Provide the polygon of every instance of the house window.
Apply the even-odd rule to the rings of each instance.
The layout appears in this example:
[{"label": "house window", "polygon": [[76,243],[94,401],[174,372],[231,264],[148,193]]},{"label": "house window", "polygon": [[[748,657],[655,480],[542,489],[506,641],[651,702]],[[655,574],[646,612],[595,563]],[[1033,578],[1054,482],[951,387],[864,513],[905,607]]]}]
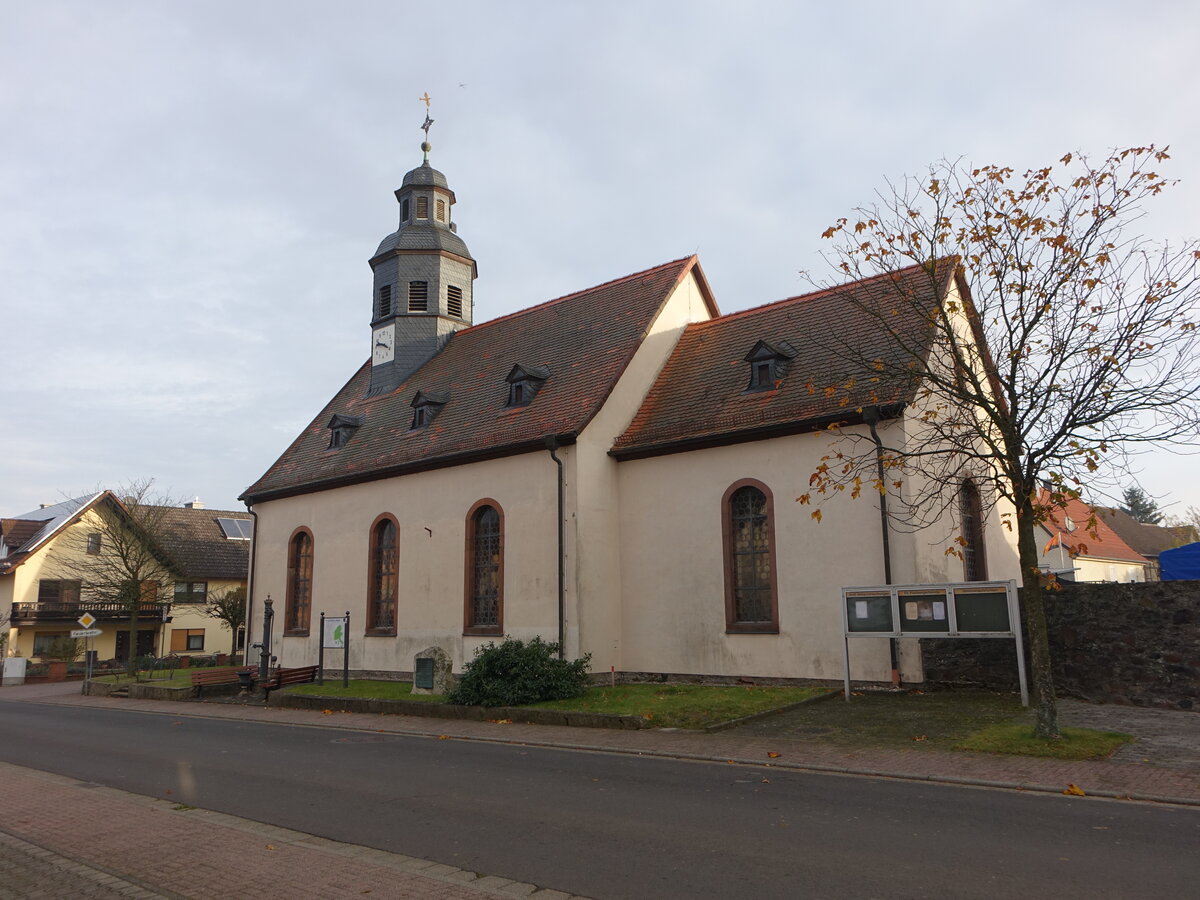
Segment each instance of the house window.
[{"label": "house window", "polygon": [[177,581],[174,585],[174,603],[204,603],[207,598],[207,582],[187,582]]},{"label": "house window", "polygon": [[102,544],[102,537],[100,533],[91,533],[87,535],[87,543],[86,552],[90,555],[97,555],[100,553]]},{"label": "house window", "polygon": [[414,412],[411,427],[414,430],[423,428],[429,425],[449,399],[449,395],[444,392],[436,392],[418,391],[411,402]]},{"label": "house window", "polygon": [[978,488],[970,478],[962,482],[959,495],[959,500],[961,523],[961,543],[964,567],[964,581],[983,581],[987,579],[986,554],[983,539],[983,522],[981,498]]},{"label": "house window", "polygon": [[172,629],[171,634],[171,651],[175,652],[204,651],[204,639],[205,629]]},{"label": "house window", "polygon": [[314,543],[311,533],[304,527],[295,532],[289,543],[284,629],[286,634],[295,635],[307,635],[309,630],[312,590]]},{"label": "house window", "polygon": [[483,500],[473,506],[467,519],[466,564],[466,600],[464,633],[498,635],[503,634],[503,522],[500,507],[491,500]]},{"label": "house window", "polygon": [[48,580],[44,579],[39,582],[38,603],[51,603],[78,604],[80,598],[81,582],[77,580]]},{"label": "house window", "polygon": [[445,201],[439,198],[436,202],[436,217],[438,221],[445,221]]},{"label": "house window", "polygon": [[44,658],[62,646],[69,640],[69,633],[64,631],[56,632],[36,632],[34,637],[33,658]]},{"label": "house window", "polygon": [[408,198],[401,201],[401,222],[409,222],[410,206],[410,202]]},{"label": "house window", "polygon": [[527,397],[528,393],[526,384],[523,381],[519,382],[514,382],[510,384],[507,405],[512,407],[525,405],[528,401]]},{"label": "house window", "polygon": [[419,219],[427,219],[429,214],[428,211],[428,198],[423,196],[416,197],[416,217]]},{"label": "house window", "polygon": [[428,282],[424,281],[411,281],[408,287],[408,308],[409,312],[423,312],[427,311],[428,299]]},{"label": "house window", "polygon": [[775,365],[774,360],[755,361],[752,365],[752,374],[750,386],[751,389],[768,389],[775,386]]},{"label": "house window", "polygon": [[378,317],[383,318],[392,314],[392,289],[391,285],[382,285],[379,290],[379,304]]},{"label": "house window", "polygon": [[141,603],[146,604],[153,604],[158,602],[160,584],[154,580],[142,580],[139,586],[139,598]]},{"label": "house window", "polygon": [[394,518],[384,515],[372,527],[370,539],[370,595],[368,599],[367,630],[369,634],[395,634],[398,581],[398,528]]},{"label": "house window", "polygon": [[725,563],[726,631],[733,633],[779,633],[772,495],[765,484],[750,479],[733,484],[725,493],[722,504]]},{"label": "house window", "polygon": [[447,314],[458,318],[462,318],[463,310],[463,296],[461,287],[450,285],[447,288]]}]

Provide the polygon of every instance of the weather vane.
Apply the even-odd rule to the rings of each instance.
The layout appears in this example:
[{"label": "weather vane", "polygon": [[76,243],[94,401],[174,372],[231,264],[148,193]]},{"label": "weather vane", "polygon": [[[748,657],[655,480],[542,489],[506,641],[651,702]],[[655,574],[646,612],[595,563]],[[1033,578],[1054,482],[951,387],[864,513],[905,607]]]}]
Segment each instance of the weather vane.
[{"label": "weather vane", "polygon": [[434,124],[434,120],[429,116],[430,105],[431,99],[427,91],[418,99],[426,104],[426,115],[423,123],[421,127],[425,134],[425,140],[420,147],[424,153],[423,164],[428,165],[429,161],[429,153],[431,149],[431,145],[429,142],[429,129]]}]

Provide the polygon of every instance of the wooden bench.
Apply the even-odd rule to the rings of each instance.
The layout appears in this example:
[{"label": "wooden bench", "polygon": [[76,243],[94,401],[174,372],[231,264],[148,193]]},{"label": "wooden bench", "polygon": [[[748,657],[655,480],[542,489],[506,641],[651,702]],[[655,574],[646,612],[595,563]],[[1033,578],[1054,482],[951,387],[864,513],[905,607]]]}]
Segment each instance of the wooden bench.
[{"label": "wooden bench", "polygon": [[311,683],[315,681],[318,671],[318,665],[290,668],[279,668],[273,677],[258,685],[264,690],[264,695],[268,698],[271,691],[286,686],[297,684]]},{"label": "wooden bench", "polygon": [[237,668],[203,668],[191,672],[191,684],[197,688],[197,696],[203,696],[204,687],[212,687],[234,685],[238,685],[240,681]]}]

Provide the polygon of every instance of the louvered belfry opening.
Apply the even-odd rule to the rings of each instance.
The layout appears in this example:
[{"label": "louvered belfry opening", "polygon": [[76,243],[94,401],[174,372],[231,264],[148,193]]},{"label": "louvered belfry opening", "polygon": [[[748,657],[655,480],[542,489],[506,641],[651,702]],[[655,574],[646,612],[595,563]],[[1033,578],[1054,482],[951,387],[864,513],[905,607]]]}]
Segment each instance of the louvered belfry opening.
[{"label": "louvered belfry opening", "polygon": [[428,282],[424,281],[409,281],[408,300],[408,308],[410,312],[423,312],[427,311],[428,305]]}]

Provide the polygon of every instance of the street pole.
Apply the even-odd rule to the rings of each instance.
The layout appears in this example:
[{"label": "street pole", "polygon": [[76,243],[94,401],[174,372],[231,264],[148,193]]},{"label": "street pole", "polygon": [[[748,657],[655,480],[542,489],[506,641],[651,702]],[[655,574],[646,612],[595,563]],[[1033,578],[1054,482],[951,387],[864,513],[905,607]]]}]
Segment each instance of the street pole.
[{"label": "street pole", "polygon": [[261,681],[266,681],[269,677],[270,660],[271,656],[271,637],[273,617],[273,599],[268,595],[264,601],[262,642],[260,652],[259,677]]}]

